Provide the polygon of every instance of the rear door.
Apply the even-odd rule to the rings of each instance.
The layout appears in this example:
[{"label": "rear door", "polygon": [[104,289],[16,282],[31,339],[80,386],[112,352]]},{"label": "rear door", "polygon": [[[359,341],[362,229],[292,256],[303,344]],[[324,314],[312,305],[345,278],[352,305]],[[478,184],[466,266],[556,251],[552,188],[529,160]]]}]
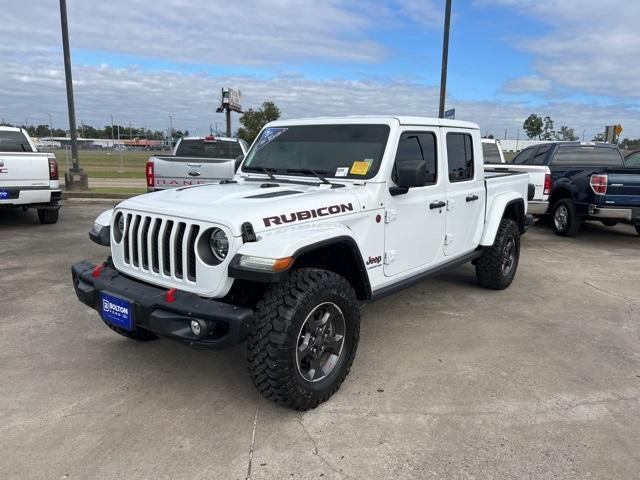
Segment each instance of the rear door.
[{"label": "rear door", "polygon": [[484,223],[484,210],[486,199],[486,192],[483,177],[476,169],[476,158],[481,158],[482,152],[479,139],[475,140],[470,131],[465,129],[443,128],[443,134],[441,139],[446,160],[447,170],[445,177],[445,186],[447,197],[447,214],[444,252],[446,256],[460,255],[474,250],[479,243]]},{"label": "rear door", "polygon": [[[388,192],[386,202],[384,275],[388,277],[413,270],[419,270],[442,258],[442,249],[446,218],[444,180],[446,173],[442,173],[442,162],[438,144],[437,128],[407,127],[402,129],[395,157],[396,164],[405,160],[420,160],[425,162],[429,177],[424,186],[410,188],[407,193],[393,196]],[[397,185],[394,172],[388,184]]]}]

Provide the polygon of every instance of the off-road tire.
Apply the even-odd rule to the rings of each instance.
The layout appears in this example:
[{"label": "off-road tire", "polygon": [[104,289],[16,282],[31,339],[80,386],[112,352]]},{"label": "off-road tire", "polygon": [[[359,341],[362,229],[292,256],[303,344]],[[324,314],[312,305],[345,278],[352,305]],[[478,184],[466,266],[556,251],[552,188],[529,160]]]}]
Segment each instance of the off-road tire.
[{"label": "off-road tire", "polygon": [[604,226],[611,227],[613,227],[617,225],[618,223],[617,221],[608,219],[605,219],[601,220],[601,222]]},{"label": "off-road tire", "polygon": [[38,217],[41,224],[53,224],[57,223],[59,216],[59,210],[57,209],[42,208],[37,210]]},{"label": "off-road tire", "polygon": [[118,327],[108,323],[104,322],[106,326],[115,332],[125,337],[138,341],[149,341],[158,339],[159,337],[153,333],[147,330],[139,328],[135,328],[134,330],[129,330]]},{"label": "off-road tire", "polygon": [[[552,215],[552,223],[554,230],[557,235],[571,237],[577,235],[580,229],[582,221],[577,214],[573,201],[567,197],[559,200],[555,203]],[[556,221],[556,214],[562,208],[566,209],[566,213],[567,217],[564,225],[559,225]]]},{"label": "off-road tire", "polygon": [[[506,288],[512,283],[518,266],[520,251],[520,234],[518,226],[513,220],[507,219],[502,219],[493,245],[489,248],[485,249],[481,256],[475,261],[476,273],[477,279],[480,285],[486,288],[501,290]],[[511,243],[512,241],[513,251],[513,257],[511,267],[508,271],[505,271],[505,261],[506,249]]]},{"label": "off-road tire", "polygon": [[[278,404],[298,410],[312,409],[324,402],[337,391],[350,369],[355,356],[359,338],[360,314],[358,301],[352,285],[343,277],[333,272],[314,268],[295,269],[279,282],[271,285],[256,306],[254,323],[247,338],[247,364],[250,377],[258,391],[267,398]],[[332,302],[341,310],[345,325],[343,346],[336,364],[327,376],[316,383],[308,382],[299,371],[297,360],[298,338],[300,330],[311,312],[324,302]]]}]

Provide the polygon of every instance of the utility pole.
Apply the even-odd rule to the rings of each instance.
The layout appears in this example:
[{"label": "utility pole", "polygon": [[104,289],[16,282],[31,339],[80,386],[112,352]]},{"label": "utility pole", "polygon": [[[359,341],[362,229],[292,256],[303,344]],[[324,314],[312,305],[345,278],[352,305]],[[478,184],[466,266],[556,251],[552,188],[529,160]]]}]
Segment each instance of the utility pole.
[{"label": "utility pole", "polygon": [[52,114],[50,113],[48,114],[49,118],[49,136],[52,137],[53,137],[52,124]]},{"label": "utility pole", "polygon": [[118,146],[120,153],[120,168],[119,172],[122,173],[123,171],[123,147],[120,143],[120,126],[118,123],[118,129],[117,133],[118,137]]},{"label": "utility pole", "polygon": [[451,5],[451,0],[446,0],[445,20],[443,42],[442,59],[441,76],[440,93],[439,114],[439,118],[444,118],[447,76],[448,56],[449,36],[450,27]]},{"label": "utility pole", "polygon": [[169,115],[169,131],[170,133],[169,140],[170,147],[172,150],[173,146],[173,116],[171,115]]},{"label": "utility pole", "polygon": [[78,152],[77,133],[76,128],[72,76],[70,53],[67,16],[66,0],[60,0],[61,29],[62,31],[63,49],[65,72],[69,122],[71,138],[72,162],[72,166],[70,170],[71,178],[69,185],[72,189],[75,182],[81,187],[86,186],[88,182],[87,181],[86,175],[80,175],[75,181],[74,174],[82,174],[83,170],[80,167]]},{"label": "utility pole", "polygon": [[110,115],[110,129],[112,144],[112,148],[115,147],[114,138],[114,133],[113,129],[114,125],[113,117],[114,116]]}]

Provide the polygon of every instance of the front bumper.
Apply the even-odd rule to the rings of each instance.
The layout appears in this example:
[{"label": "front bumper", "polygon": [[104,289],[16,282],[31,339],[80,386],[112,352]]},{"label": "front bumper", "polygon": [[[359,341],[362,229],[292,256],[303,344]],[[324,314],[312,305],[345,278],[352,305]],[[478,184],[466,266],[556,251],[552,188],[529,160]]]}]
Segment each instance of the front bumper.
[{"label": "front bumper", "polygon": [[628,207],[624,208],[616,207],[604,207],[591,204],[588,208],[588,214],[590,218],[615,220],[623,222],[636,223],[640,223],[640,207]]},{"label": "front bumper", "polygon": [[[99,312],[101,291],[129,300],[132,306],[134,327],[148,330],[159,336],[179,341],[193,347],[208,349],[220,349],[232,346],[244,341],[253,320],[253,312],[250,308],[228,304],[220,301],[206,299],[194,294],[180,291],[175,293],[173,302],[166,302],[167,289],[154,286],[129,278],[110,266],[105,266],[95,278],[93,273],[96,266],[88,261],[81,261],[72,266],[72,278],[75,291],[79,300]],[[192,320],[196,320],[205,325],[199,337],[192,333],[190,326]]]}]

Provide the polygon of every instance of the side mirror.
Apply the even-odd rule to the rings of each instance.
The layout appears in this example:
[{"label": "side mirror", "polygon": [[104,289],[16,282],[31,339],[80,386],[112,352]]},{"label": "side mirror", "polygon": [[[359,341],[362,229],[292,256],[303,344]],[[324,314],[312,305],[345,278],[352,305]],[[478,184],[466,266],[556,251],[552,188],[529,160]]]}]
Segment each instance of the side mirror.
[{"label": "side mirror", "polygon": [[241,164],[245,157],[245,156],[241,154],[235,159],[235,167],[234,172],[238,173],[237,172]]},{"label": "side mirror", "polygon": [[422,160],[403,160],[403,161],[396,163],[396,182],[399,186],[390,188],[390,193],[393,195],[397,195],[407,193],[409,188],[424,186],[429,180],[429,175],[427,172],[426,163]]}]

